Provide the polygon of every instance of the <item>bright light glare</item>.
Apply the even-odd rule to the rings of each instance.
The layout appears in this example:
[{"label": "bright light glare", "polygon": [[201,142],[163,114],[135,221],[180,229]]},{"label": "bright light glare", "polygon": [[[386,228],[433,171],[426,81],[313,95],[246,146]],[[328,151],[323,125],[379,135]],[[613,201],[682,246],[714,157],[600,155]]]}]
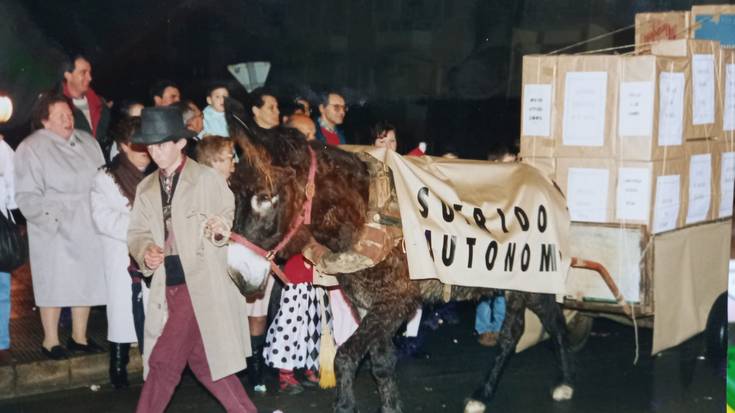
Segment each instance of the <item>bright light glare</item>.
[{"label": "bright light glare", "polygon": [[12,102],[10,98],[6,96],[0,96],[0,123],[6,122],[12,117],[13,107]]}]

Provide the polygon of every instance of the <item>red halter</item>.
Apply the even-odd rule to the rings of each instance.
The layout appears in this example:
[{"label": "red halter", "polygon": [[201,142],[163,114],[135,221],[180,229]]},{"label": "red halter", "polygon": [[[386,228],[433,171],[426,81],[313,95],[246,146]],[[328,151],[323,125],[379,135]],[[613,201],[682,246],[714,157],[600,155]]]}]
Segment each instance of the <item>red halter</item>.
[{"label": "red halter", "polygon": [[311,213],[313,197],[315,196],[315,178],[317,166],[317,159],[314,150],[309,146],[307,146],[311,159],[307,182],[304,189],[306,199],[303,205],[300,213],[293,218],[288,231],[284,238],[272,249],[267,251],[248,240],[243,236],[234,232],[230,232],[230,240],[246,247],[271,262],[271,270],[285,283],[290,283],[287,277],[273,261],[274,258],[290,241],[303,224],[309,225],[311,222]]}]

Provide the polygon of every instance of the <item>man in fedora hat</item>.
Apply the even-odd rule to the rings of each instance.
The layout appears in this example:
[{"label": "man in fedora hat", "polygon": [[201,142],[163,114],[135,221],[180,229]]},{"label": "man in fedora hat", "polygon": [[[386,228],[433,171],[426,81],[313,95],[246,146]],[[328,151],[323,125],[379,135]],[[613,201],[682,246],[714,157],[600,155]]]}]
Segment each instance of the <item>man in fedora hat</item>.
[{"label": "man in fedora hat", "polygon": [[145,326],[144,375],[146,379],[137,407],[137,412],[164,412],[187,364],[199,380],[229,412],[257,412],[235,373],[245,368],[245,358],[251,354],[248,322],[244,300],[227,275],[227,249],[212,244],[202,233],[202,223],[215,215],[230,225],[234,212],[234,197],[223,178],[215,170],[201,165],[182,154],[187,139],[195,133],[185,128],[180,110],[174,107],[143,108],[141,131],[132,138],[133,143],[144,144],[160,170],[145,178],[138,186],[128,231],[128,245],[130,253],[139,264],[145,276],[152,276]]}]

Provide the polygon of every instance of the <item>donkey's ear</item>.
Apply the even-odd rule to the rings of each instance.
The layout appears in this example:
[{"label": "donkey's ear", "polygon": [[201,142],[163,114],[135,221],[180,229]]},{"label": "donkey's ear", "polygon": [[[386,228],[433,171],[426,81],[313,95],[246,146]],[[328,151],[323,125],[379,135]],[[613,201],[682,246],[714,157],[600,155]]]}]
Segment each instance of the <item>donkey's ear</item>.
[{"label": "donkey's ear", "polygon": [[243,121],[245,120],[246,112],[243,104],[239,101],[233,98],[229,97],[225,97],[224,104],[225,110],[225,114],[228,125],[233,123],[231,117],[232,115],[239,117]]},{"label": "donkey's ear", "polygon": [[251,136],[251,132],[247,122],[249,119],[242,103],[233,98],[225,97],[224,99],[225,117],[228,128],[228,131],[231,137],[235,137],[244,133]]},{"label": "donkey's ear", "polygon": [[225,117],[228,128],[229,135],[241,149],[245,153],[253,151],[247,147],[252,145],[252,132],[247,123],[246,113],[243,104],[234,98],[225,97],[224,108],[225,106]]}]

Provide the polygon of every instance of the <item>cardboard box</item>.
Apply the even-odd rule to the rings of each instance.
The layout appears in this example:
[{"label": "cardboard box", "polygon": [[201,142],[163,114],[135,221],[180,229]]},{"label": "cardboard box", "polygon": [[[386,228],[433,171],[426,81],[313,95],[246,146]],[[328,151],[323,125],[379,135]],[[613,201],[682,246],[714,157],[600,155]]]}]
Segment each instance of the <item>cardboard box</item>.
[{"label": "cardboard box", "polygon": [[717,139],[698,139],[694,140],[687,140],[684,146],[685,154],[688,158],[694,155],[705,154],[709,153],[713,154],[720,150],[724,147],[719,144]]},{"label": "cardboard box", "polygon": [[657,41],[681,39],[690,37],[690,11],[668,11],[670,12],[646,13],[637,13],[635,16],[635,47],[636,53],[643,53],[649,51],[651,44]]},{"label": "cardboard box", "polygon": [[735,5],[726,5],[709,5],[693,6],[690,14],[691,18],[692,37],[695,39],[712,40],[718,41],[725,46],[735,47]]},{"label": "cardboard box", "polygon": [[684,157],[683,143],[684,113],[687,91],[690,87],[686,75],[689,65],[689,59],[681,57],[667,57],[648,55],[628,56],[618,58],[619,96],[617,115],[617,123],[618,138],[616,144],[616,158],[628,160],[654,160]]},{"label": "cardboard box", "polygon": [[722,124],[723,133],[722,137],[731,140],[735,140],[735,49],[731,48],[721,48],[720,53],[720,62],[719,67],[720,71],[718,79],[718,89],[721,93],[720,96],[723,115],[722,116],[723,123]]},{"label": "cardboard box", "polygon": [[552,181],[556,181],[556,171],[557,159],[552,157],[522,157],[521,161],[534,167],[538,169],[546,176]]},{"label": "cardboard box", "polygon": [[618,57],[611,55],[563,55],[558,57],[558,64],[553,111],[556,121],[552,123],[555,142],[555,152],[557,157],[609,158],[615,154],[615,139],[617,130],[618,66]]},{"label": "cardboard box", "polygon": [[652,46],[652,54],[662,56],[686,57],[690,59],[691,99],[685,110],[685,124],[684,135],[686,139],[694,139],[716,137],[722,134],[722,100],[720,96],[721,92],[717,86],[719,74],[720,50],[719,43],[713,41],[684,39],[658,42]]},{"label": "cardboard box", "polygon": [[553,112],[554,104],[554,91],[557,68],[556,64],[557,60],[556,56],[528,55],[523,57],[522,86],[520,156],[525,157],[551,157],[555,156],[554,147],[554,141],[552,134],[555,117]]},{"label": "cardboard box", "polygon": [[523,79],[521,157],[584,157],[650,160],[683,157],[683,150],[685,113],[691,88],[689,72],[690,60],[685,57],[594,55],[566,55],[562,56],[524,56]]},{"label": "cardboard box", "polygon": [[685,208],[685,200],[683,188],[686,183],[686,158],[681,158],[652,161],[618,161],[610,159],[560,158],[557,165],[557,181],[566,196],[572,222],[599,222],[646,225],[653,234],[682,227]]}]

